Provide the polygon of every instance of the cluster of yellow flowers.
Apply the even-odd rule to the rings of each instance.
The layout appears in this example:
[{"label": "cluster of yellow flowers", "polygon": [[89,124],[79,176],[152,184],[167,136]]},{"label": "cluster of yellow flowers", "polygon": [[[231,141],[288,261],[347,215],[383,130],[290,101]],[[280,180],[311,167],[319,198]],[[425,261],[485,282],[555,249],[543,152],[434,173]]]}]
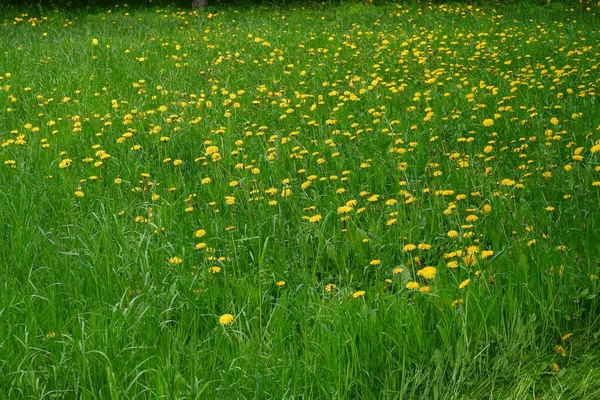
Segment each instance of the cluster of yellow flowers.
[{"label": "cluster of yellow flowers", "polygon": [[[306,15],[309,31],[291,25],[284,32],[263,25],[256,29],[234,27],[219,14],[209,14],[200,32],[180,41],[167,34],[136,44],[87,37],[81,62],[111,64],[118,53],[129,81],[117,90],[87,75],[79,88],[67,93],[46,83],[37,87],[19,70],[0,71],[0,92],[4,129],[0,138],[0,158],[10,174],[41,173],[61,198],[67,190],[76,206],[104,203],[120,217],[168,238],[164,258],[174,269],[205,263],[212,278],[229,273],[229,261],[238,257],[236,239],[275,237],[279,244],[272,251],[294,253],[287,241],[296,235],[311,243],[318,263],[337,246],[377,255],[376,261],[359,255],[351,261],[385,271],[387,285],[401,279],[402,290],[434,292],[440,279],[451,280],[458,297],[479,282],[494,282],[491,261],[515,240],[531,248],[548,241],[548,249],[564,254],[569,248],[548,233],[542,224],[574,199],[597,196],[600,185],[600,118],[593,114],[598,80],[599,39],[547,42],[546,32],[561,36],[567,22],[526,26],[503,23],[501,15],[491,15],[473,6],[428,5],[428,11],[498,21],[494,31],[478,32],[472,27],[410,27],[414,11],[398,3],[371,26],[352,23],[347,26]],[[515,204],[532,201],[545,217],[520,216],[520,230],[503,231],[502,223],[515,218]],[[24,17],[11,21],[42,29],[47,20]],[[354,298],[368,297],[369,290],[348,289]],[[339,287],[328,281],[322,283],[325,293],[335,292]],[[272,282],[284,290],[287,277],[278,275]],[[234,317],[225,313],[218,322],[232,324]],[[327,274],[341,274],[342,268],[328,267]],[[349,258],[339,250],[338,257],[348,263]],[[57,51],[47,63],[61,59]],[[35,162],[35,170],[22,166]]]}]

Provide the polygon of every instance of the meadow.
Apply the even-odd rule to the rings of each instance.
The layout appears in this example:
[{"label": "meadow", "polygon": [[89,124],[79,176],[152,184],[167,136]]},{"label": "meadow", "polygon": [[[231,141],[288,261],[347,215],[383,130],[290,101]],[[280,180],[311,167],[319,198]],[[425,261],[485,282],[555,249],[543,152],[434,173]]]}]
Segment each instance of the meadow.
[{"label": "meadow", "polygon": [[410,2],[355,2],[272,5],[215,5],[203,11],[149,3],[142,8],[122,4],[92,9],[36,6],[4,7],[0,17],[0,399],[600,399],[599,311],[600,239],[600,110],[596,90],[600,82],[600,2],[486,2],[481,4]]}]

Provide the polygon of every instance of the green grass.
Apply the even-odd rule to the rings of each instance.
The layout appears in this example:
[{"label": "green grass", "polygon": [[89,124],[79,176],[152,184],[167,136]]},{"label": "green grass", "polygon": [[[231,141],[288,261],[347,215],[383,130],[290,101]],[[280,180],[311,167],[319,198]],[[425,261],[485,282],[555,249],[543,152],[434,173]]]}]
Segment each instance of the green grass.
[{"label": "green grass", "polygon": [[[600,117],[596,89],[600,81],[600,9],[597,3],[490,4],[432,3],[346,3],[279,7],[214,7],[202,15],[170,7],[96,9],[4,8],[0,27],[0,398],[357,399],[590,399],[600,397],[598,277],[600,262]],[[231,325],[218,323],[224,313],[235,317]]]}]

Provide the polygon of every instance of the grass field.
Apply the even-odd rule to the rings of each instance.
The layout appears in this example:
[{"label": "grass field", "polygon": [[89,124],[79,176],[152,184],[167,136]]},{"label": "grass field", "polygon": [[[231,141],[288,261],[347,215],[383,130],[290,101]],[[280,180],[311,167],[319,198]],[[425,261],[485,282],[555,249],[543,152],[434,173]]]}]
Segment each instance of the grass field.
[{"label": "grass field", "polygon": [[600,2],[547,3],[353,3],[270,6],[216,6],[202,13],[172,7],[122,5],[98,9],[6,7],[0,18],[0,399],[293,399],[600,399],[599,311],[600,239],[600,106],[596,91],[600,81]]}]

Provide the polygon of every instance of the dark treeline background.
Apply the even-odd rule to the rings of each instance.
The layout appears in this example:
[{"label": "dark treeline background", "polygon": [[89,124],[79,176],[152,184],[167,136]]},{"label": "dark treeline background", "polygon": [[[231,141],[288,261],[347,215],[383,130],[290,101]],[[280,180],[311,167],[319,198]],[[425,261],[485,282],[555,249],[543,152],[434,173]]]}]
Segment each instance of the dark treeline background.
[{"label": "dark treeline background", "polygon": [[338,3],[342,0],[0,0],[0,7],[23,8],[40,7],[44,9],[65,8],[102,8],[113,7],[126,8],[170,6],[182,8],[191,8],[195,5],[206,5],[217,6],[221,5],[234,6],[258,5],[259,4],[269,5],[300,4]]},{"label": "dark treeline background", "polygon": [[[266,5],[298,5],[334,3],[339,3],[347,0],[128,0],[9,0],[0,0],[0,7],[20,8],[31,9],[32,7],[40,9],[69,8],[94,8],[119,7],[130,8],[150,6],[152,7],[169,6],[177,7],[183,9],[187,8],[211,6],[220,6],[225,5],[229,6]],[[553,0],[550,2],[546,0],[428,0],[422,2],[440,3],[449,2],[472,4],[484,4],[497,3],[495,4],[529,3],[538,5],[561,2],[580,6],[595,3],[593,0]],[[362,0],[363,2],[376,4],[383,1],[395,1],[393,0]],[[418,0],[407,0],[410,1],[420,1]]]}]

